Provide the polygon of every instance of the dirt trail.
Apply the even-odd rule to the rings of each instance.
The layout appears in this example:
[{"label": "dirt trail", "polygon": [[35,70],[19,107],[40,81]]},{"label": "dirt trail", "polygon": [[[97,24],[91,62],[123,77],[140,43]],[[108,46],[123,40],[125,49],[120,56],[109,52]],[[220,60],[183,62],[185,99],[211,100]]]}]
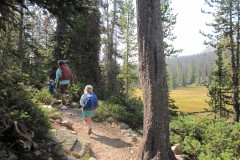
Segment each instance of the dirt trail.
[{"label": "dirt trail", "polygon": [[[138,139],[138,142],[132,142],[131,138],[130,138],[117,127],[113,127],[109,124],[98,123],[94,123],[92,129],[93,127],[93,134],[89,135],[87,135],[87,129],[83,122],[83,120],[81,117],[81,109],[77,109],[73,108],[75,109],[71,109],[63,111],[62,110],[63,115],[62,116],[63,120],[69,120],[74,123],[73,124],[74,131],[77,132],[77,136],[85,141],[90,143],[91,144],[91,148],[90,155],[97,160],[137,160],[137,154],[139,149],[140,143]],[[61,126],[53,126],[57,128],[63,127]]]}]

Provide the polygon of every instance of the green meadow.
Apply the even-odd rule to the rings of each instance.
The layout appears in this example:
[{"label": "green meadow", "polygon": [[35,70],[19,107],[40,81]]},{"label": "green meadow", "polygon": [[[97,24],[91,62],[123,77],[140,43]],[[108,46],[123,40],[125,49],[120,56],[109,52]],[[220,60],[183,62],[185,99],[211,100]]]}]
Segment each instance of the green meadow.
[{"label": "green meadow", "polygon": [[199,86],[191,86],[189,87],[179,88],[172,90],[170,90],[170,96],[174,101],[175,99],[175,104],[178,106],[180,111],[185,112],[195,112],[204,111],[204,108],[209,108],[209,106],[206,102],[209,98],[207,97],[207,93],[208,91],[206,87],[202,86],[198,87]]},{"label": "green meadow", "polygon": [[[193,112],[199,112],[204,111],[204,108],[209,108],[209,106],[206,102],[207,98],[208,100],[207,93],[208,91],[206,87],[202,86],[188,86],[188,87],[173,89],[174,90],[170,90],[170,96],[174,101],[175,99],[175,103],[179,108],[179,110],[186,113]],[[135,95],[138,97],[142,97],[141,94],[141,89],[140,91],[139,89],[135,91]]]}]

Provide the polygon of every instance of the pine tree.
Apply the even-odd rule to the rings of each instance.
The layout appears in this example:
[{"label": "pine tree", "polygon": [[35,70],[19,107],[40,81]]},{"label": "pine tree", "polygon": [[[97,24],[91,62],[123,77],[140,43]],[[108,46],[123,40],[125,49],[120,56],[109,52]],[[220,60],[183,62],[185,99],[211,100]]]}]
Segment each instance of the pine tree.
[{"label": "pine tree", "polygon": [[170,57],[177,53],[179,53],[183,51],[180,49],[175,49],[173,45],[170,43],[172,42],[177,38],[172,32],[174,28],[176,23],[177,15],[174,15],[172,12],[173,9],[170,6],[172,2],[172,0],[162,0],[161,3],[162,18],[163,24],[163,29],[164,47],[164,52],[168,58],[169,57]]},{"label": "pine tree", "polygon": [[133,71],[135,70],[136,65],[134,62],[136,58],[136,32],[136,25],[135,20],[136,18],[135,13],[135,9],[131,0],[124,0],[120,6],[120,20],[119,18],[120,24],[120,37],[119,35],[122,44],[122,48],[123,48],[121,51],[123,60],[123,64],[121,67],[121,71],[119,77],[122,77],[124,82],[124,87],[126,96],[126,100],[128,101],[131,87],[137,80],[137,78]]},{"label": "pine tree", "polygon": [[206,13],[213,15],[214,19],[214,22],[208,25],[213,27],[215,31],[214,34],[207,34],[209,35],[204,34],[204,35],[209,37],[210,38],[210,42],[208,43],[215,47],[215,44],[219,42],[223,39],[227,40],[227,45],[225,45],[223,51],[224,53],[228,53],[231,60],[231,74],[232,80],[231,78],[232,84],[232,103],[235,114],[234,115],[234,122],[239,122],[240,111],[239,108],[239,76],[240,73],[239,68],[239,46],[239,1],[237,0],[231,0],[227,1],[221,0],[217,1],[211,0],[205,0],[206,3],[212,8],[214,8],[214,12],[209,12],[203,11]]},{"label": "pine tree", "polygon": [[231,86],[229,83],[230,79],[229,78],[230,76],[224,64],[223,53],[223,45],[220,44],[220,42],[217,46],[217,50],[216,52],[218,56],[218,58],[216,61],[217,69],[213,72],[211,77],[211,81],[210,85],[207,86],[208,90],[209,90],[208,95],[210,97],[210,101],[209,99],[208,103],[211,107],[211,111],[215,113],[215,119],[218,117],[222,118],[223,117],[228,118],[230,114],[230,110],[226,107],[231,104],[231,93],[230,86]]},{"label": "pine tree", "polygon": [[115,0],[106,0],[104,1],[103,10],[103,20],[105,21],[104,26],[104,31],[102,40],[103,48],[102,50],[104,55],[103,54],[102,64],[102,68],[104,83],[105,92],[104,90],[105,97],[106,99],[110,97],[111,95],[115,94],[119,91],[122,90],[121,87],[120,83],[117,78],[117,76],[119,73],[119,67],[117,61],[118,56],[119,56],[117,48],[118,38],[118,33],[117,33],[119,21],[119,1]]}]

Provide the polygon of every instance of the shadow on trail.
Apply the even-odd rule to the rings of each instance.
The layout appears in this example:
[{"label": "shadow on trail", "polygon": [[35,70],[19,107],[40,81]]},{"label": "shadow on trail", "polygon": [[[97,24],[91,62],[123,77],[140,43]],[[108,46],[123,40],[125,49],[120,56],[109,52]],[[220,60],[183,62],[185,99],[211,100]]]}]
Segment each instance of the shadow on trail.
[{"label": "shadow on trail", "polygon": [[104,136],[99,135],[95,133],[93,133],[91,134],[96,136],[97,137],[92,137],[90,138],[96,140],[94,141],[99,141],[101,143],[111,146],[115,148],[123,148],[130,147],[134,146],[130,143],[125,142],[118,138],[111,138]]}]

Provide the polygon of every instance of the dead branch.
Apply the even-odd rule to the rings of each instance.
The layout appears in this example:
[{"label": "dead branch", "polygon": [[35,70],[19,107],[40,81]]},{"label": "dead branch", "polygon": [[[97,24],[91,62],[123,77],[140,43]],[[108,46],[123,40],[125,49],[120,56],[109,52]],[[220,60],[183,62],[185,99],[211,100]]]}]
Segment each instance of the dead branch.
[{"label": "dead branch", "polygon": [[30,133],[28,133],[25,129],[25,127],[20,124],[18,126],[18,122],[16,121],[14,121],[14,126],[15,130],[18,134],[26,139],[31,142],[32,142],[32,140],[34,136],[34,132]]}]

